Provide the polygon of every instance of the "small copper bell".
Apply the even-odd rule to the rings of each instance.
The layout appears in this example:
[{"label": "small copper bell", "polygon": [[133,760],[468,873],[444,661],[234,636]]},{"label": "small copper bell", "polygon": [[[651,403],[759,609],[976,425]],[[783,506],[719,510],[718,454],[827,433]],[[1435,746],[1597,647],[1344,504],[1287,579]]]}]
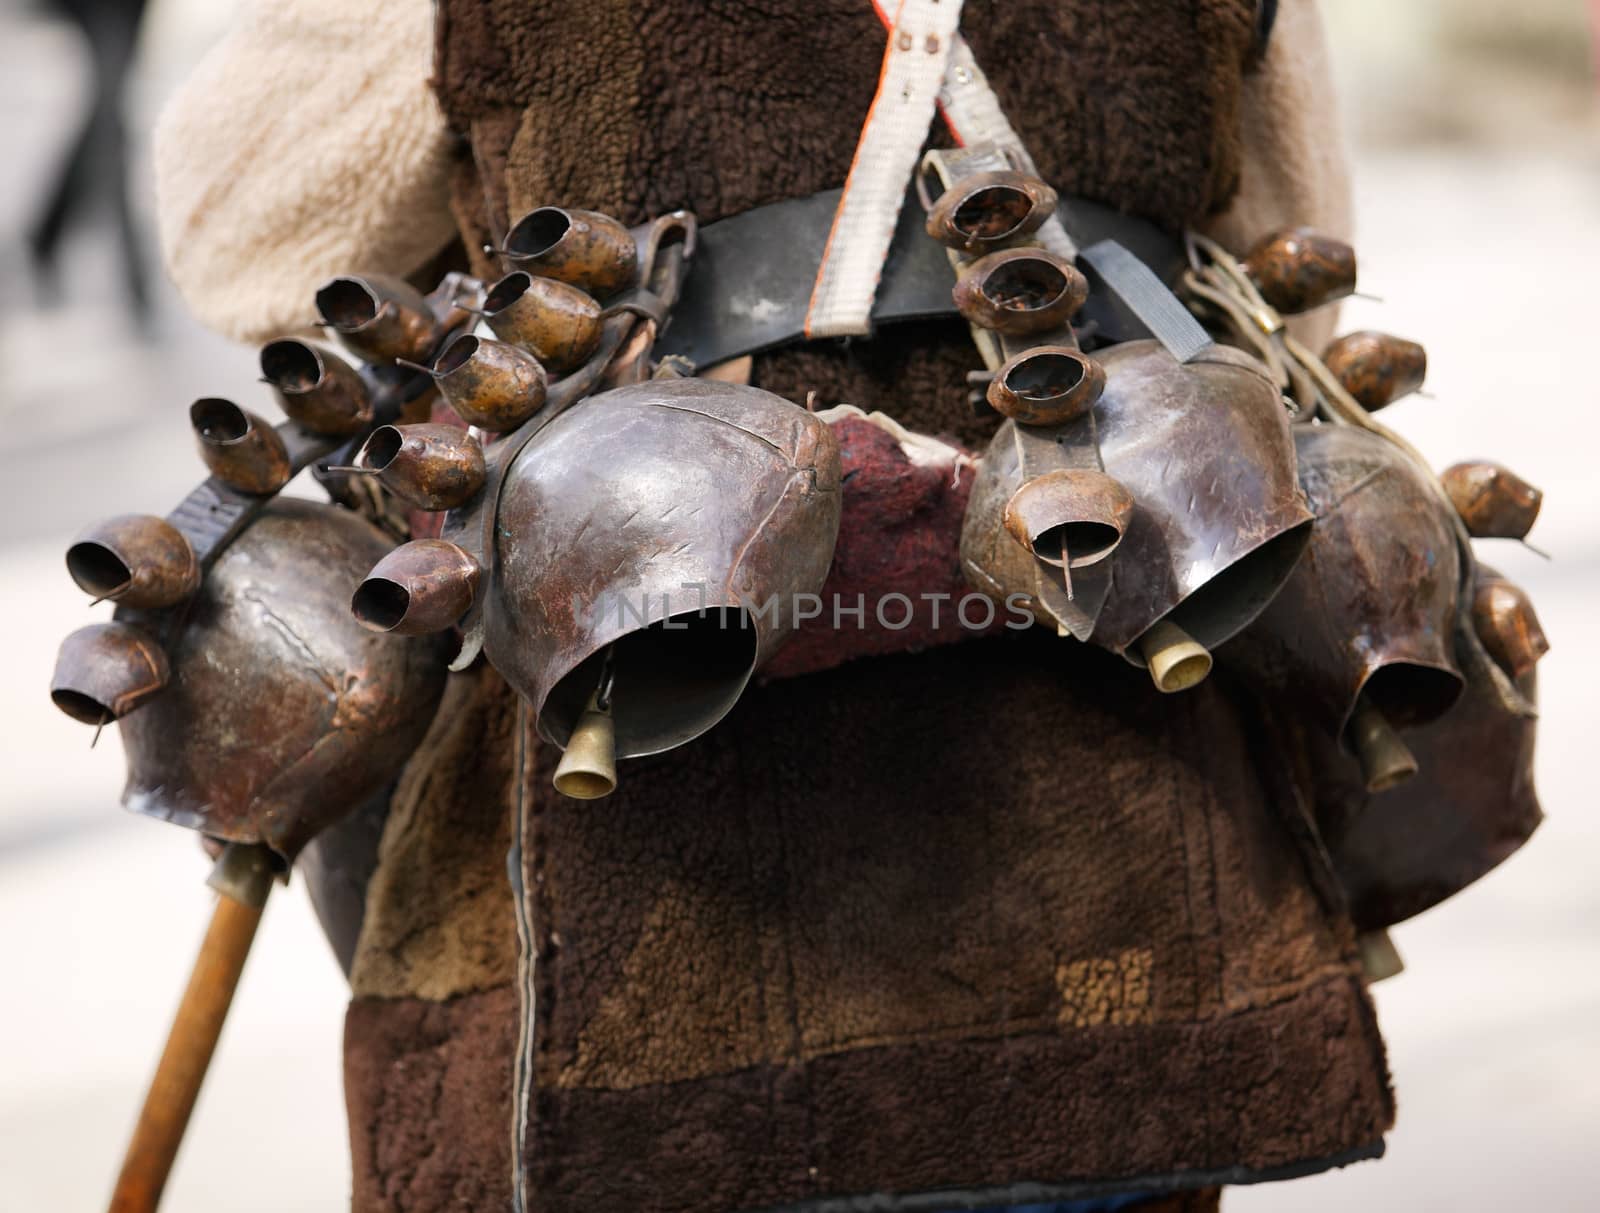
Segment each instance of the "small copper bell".
[{"label": "small copper bell", "polygon": [[1376,411],[1421,388],[1426,376],[1427,359],[1424,347],[1412,341],[1375,331],[1361,331],[1336,339],[1323,351],[1323,362],[1345,390],[1366,410]]},{"label": "small copper bell", "polygon": [[1056,330],[1067,324],[1088,298],[1088,280],[1070,262],[1042,248],[1005,249],[979,258],[963,270],[952,294],[959,313],[970,323],[1006,336],[1025,336]]},{"label": "small copper bell", "polygon": [[596,212],[547,206],[534,209],[516,222],[508,233],[502,253],[517,268],[538,276],[559,280],[579,288],[598,299],[604,299],[632,284],[638,273],[638,251],[633,237],[617,220]]},{"label": "small copper bell", "polygon": [[474,603],[481,573],[477,560],[456,545],[441,539],[423,538],[400,545],[376,563],[356,590],[350,606],[356,620],[368,630],[411,636],[428,635],[445,631],[456,624]]},{"label": "small copper bell", "polygon": [[547,393],[547,379],[544,368],[533,354],[505,342],[465,334],[451,343],[436,359],[430,371],[445,401],[466,424],[497,433],[513,431],[544,405]]},{"label": "small copper bell", "polygon": [[1501,538],[1524,539],[1533,526],[1542,506],[1542,492],[1501,465],[1486,460],[1455,464],[1443,472],[1439,479],[1473,538]]},{"label": "small copper bell", "polygon": [[926,222],[927,233],[945,246],[973,255],[990,252],[1036,232],[1055,212],[1058,194],[1046,183],[1034,176],[1011,171],[969,174],[950,187],[929,210]]},{"label": "small copper bell", "polygon": [[1358,274],[1356,256],[1350,245],[1303,226],[1272,233],[1256,245],[1245,258],[1244,265],[1267,303],[1280,312],[1291,314],[1308,311],[1354,294]]},{"label": "small copper bell", "polygon": [[1072,347],[1064,346],[1037,346],[1016,354],[997,370],[987,390],[989,405],[1002,415],[1028,425],[1058,425],[1081,416],[1092,408],[1105,388],[1105,371],[1097,360]]},{"label": "small copper bell", "polygon": [[259,351],[262,376],[272,387],[286,415],[306,430],[319,435],[339,437],[356,433],[372,420],[373,412],[369,391],[356,370],[331,352],[306,341],[287,338],[269,342]]},{"label": "small copper bell", "polygon": [[531,353],[546,369],[563,374],[585,363],[599,345],[602,329],[601,307],[582,289],[554,279],[535,277],[524,271],[515,271],[489,289],[484,302],[485,320],[498,337]]},{"label": "small copper bell", "polygon": [[80,533],[69,548],[66,556],[67,570],[79,588],[97,600],[109,600],[134,608],[158,608],[170,606],[192,595],[200,584],[201,574],[197,557],[185,536],[164,519],[147,515],[121,515],[93,525]]},{"label": "small copper bell", "polygon": [[293,468],[283,439],[276,429],[260,417],[224,398],[202,398],[190,406],[190,418],[199,451],[210,474],[231,487],[251,494],[271,494],[282,488],[293,475]]},{"label": "small copper bell", "polygon": [[476,437],[453,425],[424,423],[408,425],[384,425],[373,431],[357,455],[356,471],[375,474],[384,488],[415,508],[426,511],[442,511],[465,505],[482,489],[487,475],[483,450]]},{"label": "small copper bell", "polygon": [[384,364],[399,360],[414,361],[426,357],[432,348],[438,324],[424,296],[402,279],[381,275],[337,277],[322,286],[315,295],[316,306],[323,320],[351,352],[364,361]]}]

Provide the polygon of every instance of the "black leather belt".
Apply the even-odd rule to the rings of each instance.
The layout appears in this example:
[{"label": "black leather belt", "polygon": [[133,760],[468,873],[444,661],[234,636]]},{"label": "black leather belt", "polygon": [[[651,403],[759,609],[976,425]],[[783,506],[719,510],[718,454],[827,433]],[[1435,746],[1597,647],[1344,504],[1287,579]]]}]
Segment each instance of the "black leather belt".
[{"label": "black leather belt", "polygon": [[[658,354],[683,356],[700,368],[803,340],[806,312],[840,195],[837,189],[753,209],[700,228],[690,274],[656,350]],[[1091,295],[1075,322],[1102,343],[1158,336],[1182,359],[1197,343],[1207,343],[1203,330],[1151,276],[1170,284],[1181,270],[1184,257],[1181,241],[1148,222],[1086,200],[1065,197],[1058,208],[1062,224],[1082,252],[1079,263],[1090,280]],[[913,196],[903,205],[872,313],[874,327],[957,315],[951,297],[955,274],[943,247],[923,232],[924,214]]]}]

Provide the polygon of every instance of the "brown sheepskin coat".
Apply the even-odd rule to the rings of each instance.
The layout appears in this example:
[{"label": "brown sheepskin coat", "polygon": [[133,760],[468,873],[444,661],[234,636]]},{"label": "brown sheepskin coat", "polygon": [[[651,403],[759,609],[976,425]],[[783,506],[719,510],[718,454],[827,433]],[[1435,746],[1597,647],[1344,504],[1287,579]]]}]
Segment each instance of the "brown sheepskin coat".
[{"label": "brown sheepskin coat", "polygon": [[[931,1210],[1138,1189],[1175,1192],[1170,1209],[1206,1207],[1215,1185],[1292,1175],[1379,1153],[1393,1114],[1381,1043],[1363,985],[1346,901],[1312,825],[1312,792],[1266,711],[1222,669],[1193,693],[1159,697],[1143,672],[1099,651],[1031,632],[870,659],[753,688],[724,723],[684,749],[627,765],[619,792],[600,803],[563,800],[548,785],[555,754],[492,669],[460,674],[389,806],[359,925],[346,913],[353,993],[345,1044],[357,1211],[520,1208],[536,1213]],[[469,259],[524,209],[548,202],[610,211],[629,221],[684,206],[706,221],[842,182],[877,76],[884,36],[868,0],[798,5],[747,0],[440,0],[432,100],[405,93],[360,136],[437,121],[436,138],[398,141],[380,182],[388,208],[375,218],[355,190],[339,223],[314,206],[295,215],[296,274],[412,269],[436,249],[445,199]],[[1236,245],[1289,218],[1342,231],[1348,218],[1336,141],[1305,138],[1324,73],[1310,0],[1284,4],[1275,41],[1260,58],[1253,0],[969,0],[962,28],[1048,180],[1172,227],[1203,224]],[[266,176],[231,215],[214,212],[216,164],[177,152],[229,119],[191,92],[162,125],[163,227],[178,282],[203,315],[235,249],[251,263],[209,313],[235,333],[281,326],[310,294],[265,257],[285,208],[267,205],[311,156]],[[975,447],[988,433],[966,410],[964,373],[980,364],[961,328],[932,324],[757,358],[753,381],[798,400],[851,403]],[[313,88],[377,89],[412,61],[391,55],[344,74],[275,59]],[[390,5],[370,29],[421,25],[413,5]],[[326,6],[364,57],[355,3]],[[379,828],[369,814],[321,847]],[[359,100],[318,111],[338,127]]]},{"label": "brown sheepskin coat", "polygon": [[[1308,826],[1310,806],[1259,707],[1221,674],[1190,695],[1156,696],[1143,673],[1097,651],[1031,633],[870,660],[753,689],[726,722],[682,751],[628,764],[619,793],[598,804],[562,800],[548,786],[554,755],[492,671],[463,676],[395,798],[357,952],[346,1048],[358,1210],[504,1206],[515,1195],[539,1213],[733,1213],[884,1194],[906,1207],[1206,1185],[1298,1173],[1378,1152],[1392,1113],[1382,1053],[1341,896]],[[630,222],[683,206],[706,221],[841,182],[875,84],[884,37],[869,4],[840,0],[815,5],[447,0],[439,6],[436,87],[459,147],[451,198],[467,250],[495,242],[518,213],[549,201],[607,210]],[[963,27],[1047,177],[1060,187],[1178,227],[1225,211],[1241,182],[1240,91],[1254,52],[1254,5],[1237,0],[993,4],[972,0]],[[964,373],[980,363],[959,327],[931,325],[759,357],[753,381],[784,394],[883,410],[913,428],[979,444],[987,432],[966,411]]]}]

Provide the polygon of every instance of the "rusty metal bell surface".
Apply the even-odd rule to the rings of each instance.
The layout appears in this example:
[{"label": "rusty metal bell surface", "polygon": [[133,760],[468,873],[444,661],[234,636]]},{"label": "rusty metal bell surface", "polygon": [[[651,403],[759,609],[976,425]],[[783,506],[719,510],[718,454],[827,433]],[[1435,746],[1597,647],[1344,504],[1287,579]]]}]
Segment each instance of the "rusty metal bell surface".
[{"label": "rusty metal bell surface", "polygon": [[997,370],[986,392],[987,401],[996,412],[1021,423],[1045,426],[1059,425],[1087,413],[1099,398],[1105,386],[1105,372],[1098,360],[1071,346],[1042,345],[1020,351]]},{"label": "rusty metal bell surface", "polygon": [[[1007,421],[999,428],[980,462],[963,520],[960,544],[961,569],[969,584],[999,604],[1019,594],[1039,623],[1052,627],[1066,626],[1066,619],[1051,612],[1052,603],[1066,610],[1064,581],[1050,562],[1037,559],[1017,533],[1018,529],[1036,530],[1026,525],[1029,511],[1009,509],[1024,486],[1013,421]],[[1103,557],[1107,544],[1090,540],[1089,555]],[[1088,621],[1079,623],[1079,640],[1088,638]],[[1069,535],[1062,535],[1070,554],[1077,552]],[[1080,563],[1082,556],[1073,554],[1073,563]]]},{"label": "rusty metal bell surface", "polygon": [[516,429],[544,404],[547,392],[547,377],[543,367],[532,354],[508,343],[467,334],[457,338],[438,356],[430,372],[446,402],[465,423],[498,433]]},{"label": "rusty metal bell surface", "polygon": [[320,316],[351,352],[366,362],[388,363],[397,359],[414,360],[427,356],[439,325],[423,294],[404,280],[387,275],[339,276],[321,286],[314,297]]},{"label": "rusty metal bell surface", "polygon": [[1137,641],[1160,619],[1174,624],[1210,651],[1254,620],[1290,576],[1310,536],[1311,516],[1296,480],[1295,455],[1288,417],[1278,390],[1258,361],[1238,350],[1216,345],[1182,365],[1154,340],[1121,344],[1096,353],[1106,372],[1106,386],[1095,411],[1104,469],[1130,492],[1136,505],[1112,565],[1112,585],[1091,639],[1143,666]]},{"label": "rusty metal bell surface", "polygon": [[634,282],[638,268],[638,253],[634,238],[624,226],[612,217],[593,211],[544,206],[530,212],[514,223],[507,235],[502,253],[516,268],[577,286],[597,298],[606,298]]},{"label": "rusty metal bell surface", "polygon": [[952,294],[959,313],[970,323],[1007,336],[1027,336],[1063,327],[1086,301],[1089,287],[1085,276],[1067,260],[1043,248],[1018,248],[988,254],[964,268]]},{"label": "rusty metal bell surface", "polygon": [[1445,504],[1423,480],[1424,473],[1405,454],[1376,434],[1344,425],[1300,425],[1295,433],[1302,482],[1317,518],[1308,552],[1284,588],[1229,654],[1267,688],[1290,694],[1327,737],[1342,738],[1360,697],[1374,706],[1393,727],[1406,729],[1438,717],[1453,704],[1463,683],[1453,655],[1460,577],[1458,541]]},{"label": "rusty metal bell surface", "polygon": [[986,253],[1031,234],[1056,212],[1057,194],[1048,184],[1030,174],[1006,170],[974,174],[963,178],[947,190],[929,210],[925,225],[928,235],[948,247],[970,254]]},{"label": "rusty metal bell surface", "polygon": [[1357,257],[1350,245],[1306,227],[1293,227],[1269,234],[1250,250],[1244,261],[1244,267],[1256,283],[1264,299],[1276,310],[1288,314],[1308,311],[1348,296],[1355,291],[1357,279]]},{"label": "rusty metal bell surface", "polygon": [[1440,480],[1473,537],[1524,539],[1533,526],[1542,506],[1543,492],[1500,464],[1488,461],[1472,461],[1453,465],[1441,473]]},{"label": "rusty metal bell surface", "polygon": [[535,708],[542,733],[562,746],[603,679],[607,688],[618,759],[655,753],[686,742],[715,724],[736,701],[754,669],[793,632],[795,595],[816,594],[828,573],[840,519],[840,464],[837,444],[827,425],[781,397],[750,387],[697,379],[657,379],[589,397],[536,432],[506,468],[493,527],[492,575],[484,604],[484,653]]},{"label": "rusty metal bell surface", "polygon": [[349,615],[350,591],[392,544],[376,527],[348,510],[286,498],[273,503],[220,555],[166,646],[172,677],[166,689],[120,722],[130,775],[122,800],[128,808],[232,841],[266,843],[287,861],[320,829],[357,806],[397,773],[429,723],[444,683],[447,644],[441,639],[409,640],[369,633]]},{"label": "rusty metal bell surface", "polygon": [[[1424,911],[1486,874],[1525,843],[1543,818],[1532,775],[1537,720],[1509,711],[1492,689],[1473,680],[1451,708],[1437,720],[1405,734],[1420,767],[1415,777],[1388,791],[1366,792],[1359,763],[1325,735],[1313,739],[1311,750],[1317,822],[1339,878],[1350,900],[1352,918],[1360,931],[1386,927]],[[1536,675],[1531,671],[1517,681],[1517,687],[1530,702],[1537,701]]]},{"label": "rusty metal bell surface", "polygon": [[1324,364],[1349,394],[1368,411],[1377,411],[1422,387],[1427,371],[1426,350],[1419,343],[1377,331],[1365,330],[1341,336],[1326,347],[1322,356]]},{"label": "rusty metal bell surface", "polygon": [[197,400],[190,407],[190,418],[200,455],[211,475],[240,491],[259,494],[274,493],[292,478],[294,470],[282,436],[262,418],[223,398],[210,397]]}]

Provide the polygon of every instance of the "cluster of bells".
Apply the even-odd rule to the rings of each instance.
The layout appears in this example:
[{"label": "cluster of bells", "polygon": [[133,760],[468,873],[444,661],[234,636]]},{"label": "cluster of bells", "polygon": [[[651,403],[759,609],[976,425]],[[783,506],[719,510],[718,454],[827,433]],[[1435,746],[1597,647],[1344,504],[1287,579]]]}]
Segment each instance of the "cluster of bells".
[{"label": "cluster of bells", "polygon": [[[528,702],[544,735],[565,750],[556,785],[574,797],[602,796],[616,785],[615,760],[673,748],[711,727],[796,626],[790,612],[753,613],[748,606],[817,592],[830,566],[839,520],[839,452],[828,426],[800,407],[757,388],[686,377],[647,359],[692,249],[692,221],[678,215],[632,231],[598,213],[540,207],[512,226],[500,252],[510,271],[492,285],[454,274],[430,296],[382,276],[334,278],[315,297],[323,321],[363,367],[299,337],[268,342],[260,366],[289,421],[278,427],[224,399],[198,400],[189,414],[213,495],[233,501],[243,525],[198,544],[195,511],[115,518],[84,531],[67,553],[68,572],[89,595],[118,603],[115,621],[77,631],[63,645],[51,693],[61,710],[90,724],[123,721],[131,806],[236,842],[265,842],[287,861],[327,823],[382,787],[418,742],[451,668],[483,654]],[[1538,512],[1539,492],[1493,463],[1459,464],[1437,480],[1377,427],[1349,424],[1341,409],[1377,410],[1422,384],[1422,347],[1381,333],[1356,333],[1330,345],[1308,390],[1304,360],[1281,359],[1282,318],[1353,292],[1356,266],[1349,247],[1298,229],[1268,238],[1227,274],[1196,271],[1187,303],[1223,328],[1243,313],[1256,329],[1181,363],[1154,340],[1083,351],[1072,323],[1090,289],[1076,265],[1031,238],[1055,210],[1056,195],[1034,177],[1001,171],[960,179],[929,210],[928,229],[958,261],[957,308],[992,344],[982,400],[1005,419],[980,465],[962,538],[962,562],[973,585],[1003,601],[1019,593],[1042,622],[1145,665],[1163,692],[1196,685],[1225,641],[1243,674],[1289,691],[1373,791],[1400,782],[1418,766],[1398,733],[1441,720],[1480,670],[1460,657],[1464,646],[1493,658],[1501,694],[1468,696],[1481,710],[1531,718],[1532,667],[1547,646],[1525,595],[1474,565],[1461,535],[1523,538]],[[303,465],[343,451],[324,476],[370,478],[411,510],[445,517],[436,534],[399,545],[351,509],[271,499]],[[425,419],[439,398],[464,426]]]},{"label": "cluster of bells", "polygon": [[[1357,263],[1351,246],[1301,227],[1271,234],[1238,262],[1202,240],[1180,290],[1192,309],[1251,352],[1218,345],[1181,364],[1155,341],[1122,342],[1091,354],[1077,347],[1070,323],[1089,296],[1089,283],[1072,262],[1029,238],[1055,212],[1056,196],[1035,177],[1004,171],[974,174],[950,187],[929,213],[928,232],[966,257],[954,296],[965,319],[999,339],[983,402],[1006,419],[986,452],[967,514],[962,553],[969,580],[997,597],[1020,594],[1040,620],[1145,664],[1161,691],[1182,691],[1208,676],[1214,648],[1238,635],[1229,658],[1265,690],[1306,706],[1322,733],[1358,759],[1369,792],[1396,786],[1416,774],[1419,764],[1398,733],[1439,721],[1477,675],[1497,693],[1467,698],[1503,708],[1509,738],[1533,717],[1531,673],[1548,644],[1524,592],[1475,563],[1468,538],[1524,539],[1538,515],[1541,493],[1508,470],[1489,461],[1457,464],[1435,478],[1409,448],[1368,416],[1423,386],[1426,352],[1415,342],[1370,330],[1337,338],[1315,359],[1289,339],[1283,319],[1355,293]],[[1061,454],[1086,445],[1097,458]]]}]

